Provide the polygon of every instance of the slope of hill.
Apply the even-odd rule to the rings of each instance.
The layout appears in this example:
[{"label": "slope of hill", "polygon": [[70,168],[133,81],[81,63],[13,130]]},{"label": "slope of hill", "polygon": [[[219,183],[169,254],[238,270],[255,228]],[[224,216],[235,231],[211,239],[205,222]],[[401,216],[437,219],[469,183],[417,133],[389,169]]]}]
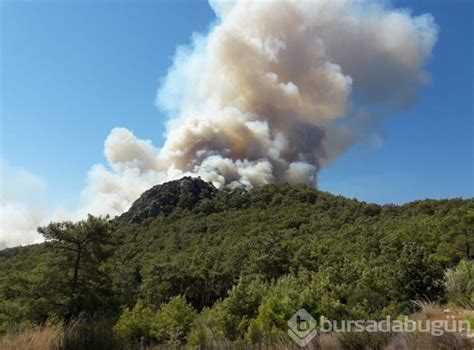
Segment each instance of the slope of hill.
[{"label": "slope of hill", "polygon": [[[460,261],[472,259],[474,246],[474,199],[424,200],[401,205],[376,205],[325,193],[304,186],[268,185],[250,190],[219,191],[201,180],[187,178],[147,190],[126,214],[112,221],[90,218],[81,225],[50,226],[44,229],[48,243],[0,251],[0,331],[5,332],[22,324],[101,313],[112,318],[118,332],[131,339],[147,338],[159,343],[168,341],[176,335],[178,343],[195,337],[212,335],[227,341],[269,336],[285,329],[287,320],[298,309],[304,306],[315,316],[323,315],[330,319],[378,318],[410,313],[417,309],[414,300],[446,301],[443,273]],[[164,326],[158,315],[163,308],[181,320],[192,319],[176,333]],[[87,238],[79,254],[73,239],[99,228],[104,234]],[[160,323],[160,332],[143,325]],[[80,267],[75,269],[79,255]]]}]

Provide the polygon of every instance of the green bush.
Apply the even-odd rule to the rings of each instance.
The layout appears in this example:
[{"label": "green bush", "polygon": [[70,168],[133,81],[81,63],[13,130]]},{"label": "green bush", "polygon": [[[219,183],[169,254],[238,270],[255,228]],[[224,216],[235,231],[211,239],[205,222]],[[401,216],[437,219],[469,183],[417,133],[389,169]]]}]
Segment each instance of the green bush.
[{"label": "green bush", "polygon": [[155,314],[152,310],[150,306],[145,305],[142,300],[139,300],[133,309],[125,309],[114,327],[114,331],[120,336],[134,343],[142,342],[163,343],[176,343],[180,344],[184,342],[197,314],[193,307],[186,302],[185,298],[181,296],[177,296],[170,299],[168,303],[162,304]]},{"label": "green bush", "polygon": [[219,324],[220,330],[228,339],[233,340],[243,336],[247,330],[250,320],[256,316],[263,297],[268,290],[269,284],[264,282],[257,278],[256,280],[245,279],[241,279],[238,284],[231,289],[227,298],[213,307],[213,314]]},{"label": "green bush", "polygon": [[121,315],[113,329],[120,337],[133,342],[138,342],[143,338],[151,340],[155,337],[152,334],[152,328],[154,324],[154,316],[155,316],[150,307],[145,305],[142,300],[139,299],[133,309],[126,308]]},{"label": "green bush", "polygon": [[193,307],[187,303],[185,298],[182,296],[178,296],[170,299],[168,303],[162,305],[155,315],[152,328],[151,333],[160,343],[175,344],[182,344],[185,342],[187,334],[188,334],[197,315],[197,314]]},{"label": "green bush", "polygon": [[296,277],[292,276],[286,276],[279,279],[271,288],[271,293],[267,293],[263,298],[258,310],[257,316],[250,323],[246,337],[249,341],[255,343],[263,341],[268,342],[280,336],[286,332],[287,322],[292,316],[297,311],[303,306],[302,294],[301,292],[304,288]]},{"label": "green bush", "polygon": [[445,274],[445,282],[446,294],[450,302],[456,305],[470,308],[474,307],[474,261],[469,261],[463,260],[454,268],[448,269]]},{"label": "green bush", "polygon": [[226,342],[226,338],[222,330],[219,320],[222,320],[219,314],[222,314],[222,308],[220,307],[221,303],[217,303],[212,309],[208,308],[203,309],[195,319],[187,338],[187,344],[193,348],[205,349],[211,346],[211,344],[218,342],[222,343]]}]

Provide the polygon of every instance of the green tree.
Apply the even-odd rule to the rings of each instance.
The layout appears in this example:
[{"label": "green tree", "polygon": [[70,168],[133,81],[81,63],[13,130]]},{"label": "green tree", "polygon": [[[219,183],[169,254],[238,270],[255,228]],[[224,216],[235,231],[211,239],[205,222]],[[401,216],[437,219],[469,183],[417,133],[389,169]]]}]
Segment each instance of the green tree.
[{"label": "green tree", "polygon": [[425,248],[415,243],[409,243],[403,246],[400,257],[397,261],[397,268],[398,272],[396,284],[398,300],[404,305],[403,308],[408,312],[413,309],[413,301],[421,300],[438,301],[443,295],[443,270],[436,262]]},{"label": "green tree", "polygon": [[104,264],[113,251],[111,244],[111,226],[108,218],[94,217],[89,215],[87,219],[76,223],[68,222],[52,223],[45,227],[38,228],[39,232],[45,237],[47,246],[64,258],[64,268],[66,275],[66,284],[64,292],[68,300],[67,305],[67,310],[64,316],[67,321],[83,312],[96,312],[107,306],[111,299],[107,299],[110,288],[108,275],[104,270]]},{"label": "green tree", "polygon": [[452,214],[446,216],[443,222],[443,234],[442,234],[444,242],[441,244],[440,249],[451,261],[458,261],[461,259],[474,259],[474,209],[470,208],[468,209],[455,209]]}]

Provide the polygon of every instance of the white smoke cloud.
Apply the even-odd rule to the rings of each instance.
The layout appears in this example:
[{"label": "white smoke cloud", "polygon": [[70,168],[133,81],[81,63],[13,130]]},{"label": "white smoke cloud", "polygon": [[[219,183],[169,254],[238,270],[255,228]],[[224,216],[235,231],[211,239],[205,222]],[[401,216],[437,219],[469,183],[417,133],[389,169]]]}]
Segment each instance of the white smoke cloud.
[{"label": "white smoke cloud", "polygon": [[91,171],[86,196],[97,212],[121,213],[145,189],[157,183],[187,175],[198,176],[219,186],[255,186],[276,182],[303,183],[315,186],[317,170],[336,158],[359,138],[366,124],[373,123],[376,117],[408,108],[416,101],[419,88],[429,78],[422,68],[429,58],[437,36],[437,28],[431,15],[412,16],[409,11],[392,9],[384,2],[357,0],[265,1],[224,1],[212,0],[211,5],[219,20],[207,35],[193,35],[192,44],[178,48],[173,63],[157,95],[157,105],[169,115],[168,128],[165,143],[159,150],[148,141],[139,140],[127,129],[113,129],[106,142],[105,152],[111,171],[99,165]]},{"label": "white smoke cloud", "polygon": [[0,192],[1,196],[0,207],[0,249],[7,246],[27,244],[41,241],[41,236],[36,232],[36,228],[42,223],[46,215],[42,205],[44,192],[46,188],[45,182],[40,178],[22,169],[18,169],[11,166],[4,160],[0,158]]},{"label": "white smoke cloud", "polygon": [[409,11],[389,8],[386,1],[359,0],[263,1],[238,0],[232,1],[211,0],[210,4],[219,20],[206,35],[194,34],[190,45],[177,48],[173,63],[157,94],[157,105],[169,116],[166,139],[160,150],[149,141],[139,139],[125,128],[113,128],[105,143],[105,154],[108,164],[94,166],[89,172],[87,185],[81,196],[82,206],[76,213],[62,213],[56,217],[83,217],[86,213],[115,215],[125,211],[142,192],[153,185],[187,175],[198,176],[219,186],[249,187],[278,182],[316,184],[317,171],[336,158],[362,136],[366,125],[385,115],[409,108],[417,99],[419,88],[429,80],[423,67],[429,58],[437,37],[437,28],[431,15],[412,16]]},{"label": "white smoke cloud", "polygon": [[437,28],[431,15],[413,16],[407,11],[391,9],[383,2],[357,0],[281,1],[214,1],[210,3],[220,21],[206,36],[195,35],[191,46],[178,48],[174,62],[158,94],[156,103],[170,115],[167,138],[158,156],[164,166],[158,170],[174,169],[174,173],[191,173],[222,186],[252,186],[273,182],[300,182],[314,185],[317,171],[338,156],[360,137],[365,124],[356,115],[373,113],[371,117],[365,117],[366,122],[372,122],[376,117],[408,108],[416,101],[419,88],[428,79],[423,67],[429,57],[437,36]]}]

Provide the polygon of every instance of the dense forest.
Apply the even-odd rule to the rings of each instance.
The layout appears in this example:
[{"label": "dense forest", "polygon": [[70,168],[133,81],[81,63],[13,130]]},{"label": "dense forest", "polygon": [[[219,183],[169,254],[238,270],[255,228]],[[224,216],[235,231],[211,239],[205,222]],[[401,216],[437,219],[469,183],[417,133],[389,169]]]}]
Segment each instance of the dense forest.
[{"label": "dense forest", "polygon": [[219,342],[227,344],[264,343],[285,334],[288,320],[296,310],[305,307],[315,318],[323,316],[329,319],[378,319],[388,316],[410,315],[418,310],[419,301],[472,307],[474,300],[474,199],[423,200],[401,205],[377,205],[337,196],[300,185],[268,185],[251,189],[217,190],[210,184],[198,179],[183,178],[149,190],[123,215],[114,219],[93,217],[78,223],[62,222],[39,228],[46,241],[41,244],[0,250],[0,336],[47,324],[66,324],[83,320],[102,320],[102,334],[126,340],[130,345],[199,346]]}]

